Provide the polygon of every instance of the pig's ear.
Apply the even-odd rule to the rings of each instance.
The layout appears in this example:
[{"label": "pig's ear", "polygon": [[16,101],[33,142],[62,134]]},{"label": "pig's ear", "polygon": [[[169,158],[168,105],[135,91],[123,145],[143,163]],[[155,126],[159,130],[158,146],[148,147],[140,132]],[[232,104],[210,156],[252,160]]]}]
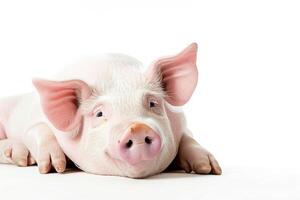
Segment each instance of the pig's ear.
[{"label": "pig's ear", "polygon": [[197,84],[198,77],[198,73],[196,65],[197,51],[197,44],[193,43],[186,48],[180,53],[172,57],[161,58],[152,64],[148,70],[146,76],[151,80],[162,80],[162,85],[167,95],[166,100],[171,104],[175,106],[182,106],[190,99]]},{"label": "pig's ear", "polygon": [[33,83],[37,90],[40,96],[41,102],[42,107],[45,114],[54,127],[64,132],[71,131],[80,126],[82,121],[82,114],[78,111],[79,105],[81,100],[87,99],[91,94],[91,90],[89,86],[84,82],[80,80],[60,81],[53,81],[38,79],[33,79]]}]

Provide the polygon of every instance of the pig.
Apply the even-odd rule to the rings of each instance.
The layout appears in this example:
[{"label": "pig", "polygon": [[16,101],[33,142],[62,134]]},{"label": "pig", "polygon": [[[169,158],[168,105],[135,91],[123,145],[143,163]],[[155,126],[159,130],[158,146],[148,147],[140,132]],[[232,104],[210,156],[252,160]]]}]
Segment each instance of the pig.
[{"label": "pig", "polygon": [[221,174],[222,170],[213,155],[194,140],[191,133],[187,127],[185,118],[181,107],[189,101],[196,87],[198,79],[198,71],[196,66],[197,54],[197,43],[192,43],[177,55],[158,59],[147,68],[136,59],[122,54],[109,54],[86,60],[66,68],[52,80],[38,79],[33,79],[34,92],[17,96],[0,99],[0,163],[7,163],[22,166],[29,166],[37,164],[40,173],[47,173],[53,170],[62,174],[66,169],[66,160],[70,159],[77,167],[86,172],[95,174],[121,176],[133,178],[143,178],[160,173],[170,168],[183,170],[188,173],[207,174]]}]

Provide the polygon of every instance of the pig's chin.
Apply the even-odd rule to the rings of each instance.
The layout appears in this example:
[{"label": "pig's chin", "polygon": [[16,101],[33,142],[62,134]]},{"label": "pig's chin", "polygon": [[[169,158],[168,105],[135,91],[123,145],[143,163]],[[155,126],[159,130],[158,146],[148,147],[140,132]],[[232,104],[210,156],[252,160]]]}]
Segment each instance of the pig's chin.
[{"label": "pig's chin", "polygon": [[160,173],[160,172],[162,172],[157,169],[156,168],[155,163],[152,162],[154,161],[144,161],[134,164],[130,164],[126,163],[126,168],[123,172],[125,176],[132,178],[143,178]]},{"label": "pig's chin", "polygon": [[113,174],[111,175],[116,175],[123,176],[131,178],[145,178],[159,173],[164,170],[159,170],[157,160],[159,159],[141,161],[136,163],[130,163],[126,161],[122,160],[118,158],[115,158],[107,154],[108,158],[115,164],[120,171],[120,174]]}]

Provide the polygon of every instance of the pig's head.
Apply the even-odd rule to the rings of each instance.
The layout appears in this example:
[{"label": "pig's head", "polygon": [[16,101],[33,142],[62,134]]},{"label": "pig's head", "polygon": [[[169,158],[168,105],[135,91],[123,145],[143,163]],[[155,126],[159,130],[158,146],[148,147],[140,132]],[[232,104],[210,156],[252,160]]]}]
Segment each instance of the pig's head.
[{"label": "pig's head", "polygon": [[35,79],[33,82],[39,93],[44,113],[53,127],[57,138],[66,155],[78,166],[85,171],[97,174],[110,175],[116,175],[139,178],[159,173],[168,167],[177,154],[178,146],[184,127],[178,113],[171,111],[173,107],[184,105],[190,98],[197,84],[197,71],[196,64],[197,44],[192,44],[176,56],[163,58],[156,61],[144,72],[135,67],[129,66],[100,67],[95,73],[98,77],[95,83],[89,84],[82,80],[50,81]]}]

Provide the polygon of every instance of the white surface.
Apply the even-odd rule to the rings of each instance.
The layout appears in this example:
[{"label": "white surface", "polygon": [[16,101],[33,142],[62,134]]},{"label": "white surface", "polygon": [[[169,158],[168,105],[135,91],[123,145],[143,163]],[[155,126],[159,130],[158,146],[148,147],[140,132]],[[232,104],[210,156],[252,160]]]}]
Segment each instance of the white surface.
[{"label": "white surface", "polygon": [[210,199],[226,199],[230,200],[253,199],[266,199],[270,200],[277,199],[284,199],[293,200],[300,199],[300,173],[298,169],[282,169],[274,168],[270,169],[262,168],[225,168],[224,174],[220,176],[202,175],[194,175],[182,173],[165,173],[146,179],[131,179],[119,177],[100,176],[88,174],[83,172],[71,172],[63,174],[52,174],[42,175],[38,173],[36,167],[22,168],[6,165],[0,165],[0,199],[21,199],[42,200],[91,199],[121,199],[140,200],[167,199],[171,200],[180,199],[199,199],[203,200]]}]

